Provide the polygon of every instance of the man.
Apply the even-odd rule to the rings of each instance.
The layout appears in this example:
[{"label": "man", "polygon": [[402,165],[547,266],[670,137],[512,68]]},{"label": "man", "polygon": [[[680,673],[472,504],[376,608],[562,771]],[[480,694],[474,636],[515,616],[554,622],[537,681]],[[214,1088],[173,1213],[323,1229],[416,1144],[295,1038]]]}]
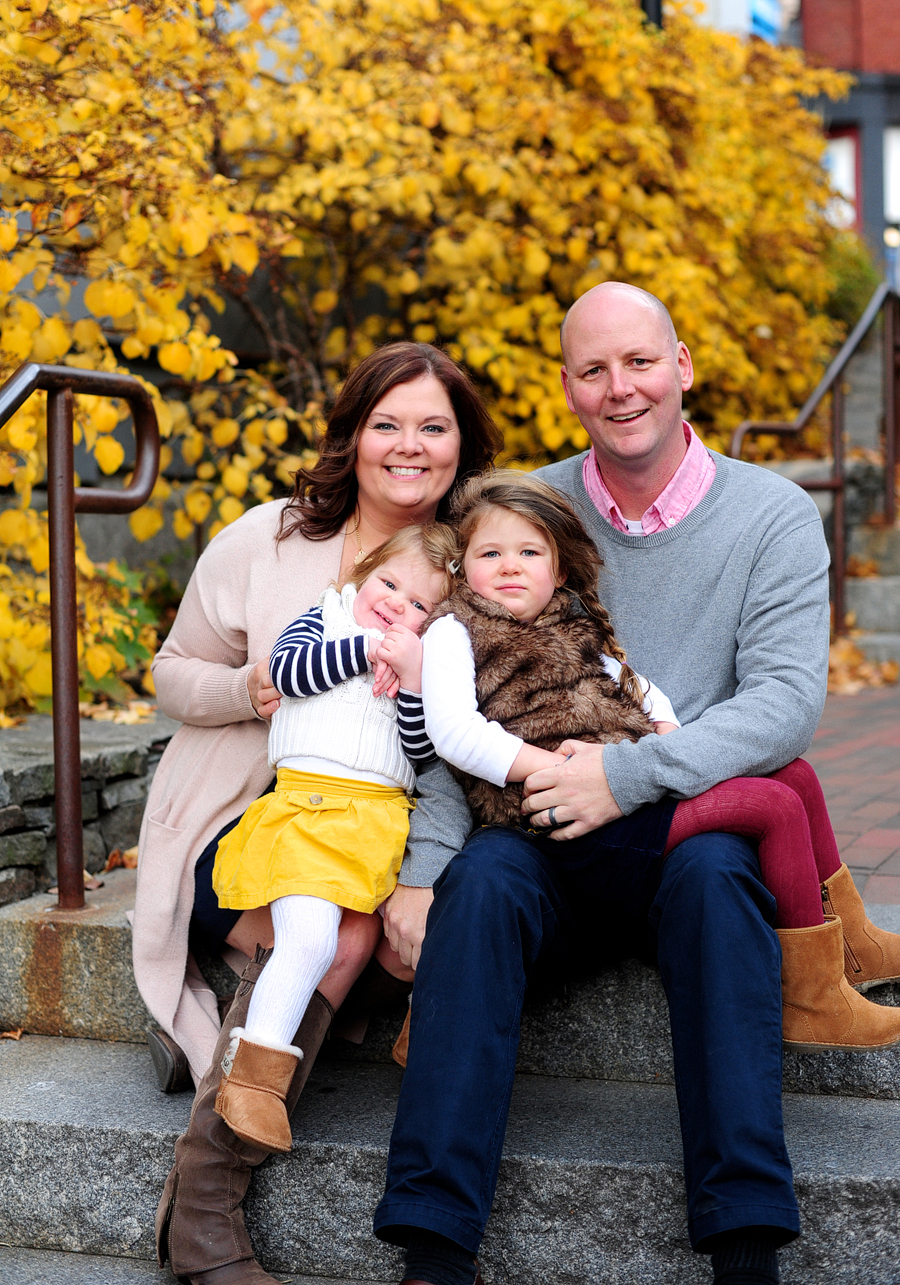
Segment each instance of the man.
[{"label": "man", "polygon": [[[796,1237],[798,1217],[782,1126],[780,962],[772,899],[762,886],[753,849],[733,835],[704,835],[684,843],[665,860],[652,906],[630,904],[627,879],[599,887],[596,901],[568,894],[557,871],[519,831],[487,830],[473,836],[437,882],[416,981],[410,1052],[393,1135],[386,1193],[375,1215],[376,1235],[408,1248],[406,1282],[471,1285],[477,1269],[474,1260],[493,1197],[513,1076],[522,994],[532,973],[567,946],[593,940],[598,920],[628,924],[635,937],[652,929],[669,1004],[684,1149],[690,1237],[694,1250],[710,1254],[717,1285],[773,1285],[778,1279],[776,1248]],[[827,552],[817,509],[799,488],[764,470],[709,454],[681,418],[681,398],[694,379],[690,356],[659,299],[628,285],[607,282],[578,299],[565,319],[562,335],[565,397],[592,439],[591,451],[542,470],[540,475],[573,499],[607,564],[599,590],[631,664],[669,694],[684,725],[677,732],[604,747],[567,742],[571,760],[527,778],[525,807],[535,825],[561,825],[553,835],[561,844],[671,793],[691,798],[724,778],[770,773],[804,752],[813,737],[824,701],[828,643]]]}]

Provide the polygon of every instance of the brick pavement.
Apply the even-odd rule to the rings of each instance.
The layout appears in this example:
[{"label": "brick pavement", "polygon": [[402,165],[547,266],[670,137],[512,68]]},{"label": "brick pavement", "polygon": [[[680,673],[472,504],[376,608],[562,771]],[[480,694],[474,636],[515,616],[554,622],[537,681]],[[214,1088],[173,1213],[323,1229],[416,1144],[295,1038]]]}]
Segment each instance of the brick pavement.
[{"label": "brick pavement", "polygon": [[854,696],[829,696],[813,745],[806,756],[820,776],[840,851],[868,903],[900,905],[900,684],[864,691]]}]

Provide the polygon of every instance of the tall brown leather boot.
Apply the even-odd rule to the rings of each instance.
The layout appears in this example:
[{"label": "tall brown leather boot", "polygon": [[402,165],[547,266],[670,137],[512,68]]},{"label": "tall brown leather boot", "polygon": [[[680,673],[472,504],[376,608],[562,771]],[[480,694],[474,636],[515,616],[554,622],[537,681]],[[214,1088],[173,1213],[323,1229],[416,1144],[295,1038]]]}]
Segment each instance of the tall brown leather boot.
[{"label": "tall brown leather boot", "polygon": [[[231,1029],[244,1023],[255,983],[270,953],[257,948],[256,958],[247,966],[217,1044],[212,1063],[197,1088],[189,1125],[175,1145],[175,1163],[168,1177],[156,1216],[157,1255],[161,1267],[169,1259],[174,1274],[192,1285],[276,1285],[276,1281],[257,1263],[244,1222],[242,1205],[253,1169],[270,1154],[266,1149],[241,1141],[213,1108],[222,1075],[221,1063],[229,1043]],[[285,1098],[288,1117],[295,1106],[332,1021],[334,1011],[318,990],[313,996],[292,1043],[304,1050]]]},{"label": "tall brown leather boot", "polygon": [[868,919],[863,902],[846,864],[842,863],[837,871],[822,884],[823,905],[826,915],[837,915],[841,920],[844,942],[844,972],[849,983],[860,992],[866,992],[871,987],[900,980],[900,935],[878,928]]},{"label": "tall brown leather boot", "polygon": [[843,943],[840,920],[829,916],[824,924],[808,928],[777,930],[782,947],[783,1037],[785,1047],[804,1052],[838,1049],[863,1051],[900,1044],[900,1009],[885,1007],[870,1002],[852,988],[844,977]]}]

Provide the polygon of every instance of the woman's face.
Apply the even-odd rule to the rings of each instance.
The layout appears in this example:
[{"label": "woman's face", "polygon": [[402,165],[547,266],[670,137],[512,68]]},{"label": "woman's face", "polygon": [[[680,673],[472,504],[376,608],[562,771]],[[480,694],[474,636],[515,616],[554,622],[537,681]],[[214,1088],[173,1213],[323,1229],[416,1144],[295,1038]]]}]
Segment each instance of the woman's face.
[{"label": "woman's face", "polygon": [[389,514],[401,514],[409,521],[433,521],[439,502],[452,485],[460,459],[461,434],[453,407],[443,384],[430,374],[412,381],[396,385],[377,403],[361,428],[357,443],[356,473],[361,506]]}]

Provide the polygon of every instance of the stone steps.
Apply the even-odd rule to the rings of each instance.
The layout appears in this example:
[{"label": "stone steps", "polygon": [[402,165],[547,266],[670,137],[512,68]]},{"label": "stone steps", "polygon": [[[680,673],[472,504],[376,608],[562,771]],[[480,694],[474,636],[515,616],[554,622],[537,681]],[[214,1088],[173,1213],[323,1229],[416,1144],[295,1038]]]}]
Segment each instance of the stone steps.
[{"label": "stone steps", "polygon": [[[136,989],[131,966],[131,931],[125,914],[133,905],[135,872],[120,869],[107,874],[104,888],[88,895],[89,907],[85,912],[56,911],[54,897],[44,894],[0,908],[0,1030],[20,1029],[37,1034],[142,1042],[153,1022]],[[674,1083],[666,1001],[657,970],[632,959],[603,970],[597,977],[571,985],[566,994],[529,1003],[524,1015],[518,1069],[524,1074],[655,1084]],[[900,1100],[900,1048],[864,1054],[786,1054],[784,1080],[786,1091]],[[403,1009],[373,1022],[362,1047],[335,1041],[334,1055],[348,1062],[391,1063],[390,1052],[403,1018]],[[218,994],[233,992],[237,978],[225,964],[205,962],[207,977]],[[900,987],[882,987],[868,997],[900,1006]],[[887,927],[899,928],[896,906],[871,913]]]},{"label": "stone steps", "polygon": [[847,611],[856,614],[856,628],[864,632],[854,636],[854,641],[871,660],[900,662],[900,574],[884,575],[868,578],[848,578],[845,587]]},{"label": "stone steps", "polygon": [[846,597],[847,609],[856,613],[856,624],[859,629],[874,633],[900,633],[900,575],[883,575],[869,578],[849,578],[846,584]]},{"label": "stone steps", "polygon": [[[676,1102],[672,1087],[524,1076],[517,1082],[497,1199],[482,1252],[486,1281],[498,1284],[699,1285],[708,1279],[706,1263],[690,1253],[687,1243]],[[177,1135],[187,1120],[190,1097],[165,1098],[156,1091],[145,1050],[133,1045],[43,1037],[0,1042],[0,1241],[10,1246],[151,1259],[153,1215]],[[353,1066],[326,1060],[318,1062],[294,1118],[294,1150],[265,1162],[254,1178],[247,1204],[247,1221],[258,1253],[269,1270],[370,1282],[398,1280],[398,1254],[371,1237],[371,1214],[383,1186],[386,1151],[401,1076],[395,1066]],[[900,1202],[900,1103],[789,1095],[785,1099],[787,1134],[807,1236],[781,1255],[784,1284],[896,1285],[896,1217]]]},{"label": "stone steps", "polygon": [[[156,1263],[142,1259],[81,1254],[63,1251],[24,1249],[0,1246],[0,1278],[4,1285],[164,1285],[172,1279],[168,1272],[160,1273]],[[290,1275],[290,1285],[377,1285],[370,1281]]]}]

